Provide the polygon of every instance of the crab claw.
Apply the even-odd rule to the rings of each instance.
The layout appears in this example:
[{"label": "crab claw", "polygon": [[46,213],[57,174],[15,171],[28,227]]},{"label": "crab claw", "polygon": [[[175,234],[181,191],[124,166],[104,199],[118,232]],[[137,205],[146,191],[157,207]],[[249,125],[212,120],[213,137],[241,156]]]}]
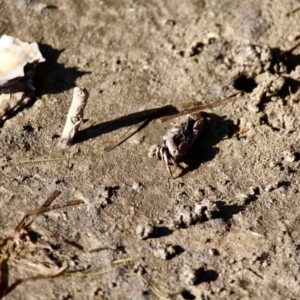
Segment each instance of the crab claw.
[{"label": "crab claw", "polygon": [[179,160],[184,157],[189,150],[190,148],[190,144],[186,141],[182,142],[182,143],[178,145],[178,149],[179,157],[176,159]]}]

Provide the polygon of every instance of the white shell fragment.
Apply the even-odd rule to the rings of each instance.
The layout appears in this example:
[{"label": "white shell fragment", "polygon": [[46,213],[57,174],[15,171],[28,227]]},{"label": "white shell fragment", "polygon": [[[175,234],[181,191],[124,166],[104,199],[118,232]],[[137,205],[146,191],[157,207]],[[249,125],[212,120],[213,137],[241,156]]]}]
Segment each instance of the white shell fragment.
[{"label": "white shell fragment", "polygon": [[[17,38],[5,35],[0,38],[0,121],[4,120],[9,114],[27,103],[34,95],[34,87],[31,81],[34,73],[32,68],[37,64],[45,61],[45,60],[39,50],[38,45],[36,42],[29,43],[23,42]],[[24,69],[26,66],[26,72]]]},{"label": "white shell fragment", "polygon": [[0,87],[7,85],[12,81],[25,76],[24,71],[25,65],[30,64],[36,64],[40,62],[44,62],[45,60],[39,50],[38,46],[36,42],[28,43],[23,42],[20,40],[11,36],[3,35],[0,39]]}]

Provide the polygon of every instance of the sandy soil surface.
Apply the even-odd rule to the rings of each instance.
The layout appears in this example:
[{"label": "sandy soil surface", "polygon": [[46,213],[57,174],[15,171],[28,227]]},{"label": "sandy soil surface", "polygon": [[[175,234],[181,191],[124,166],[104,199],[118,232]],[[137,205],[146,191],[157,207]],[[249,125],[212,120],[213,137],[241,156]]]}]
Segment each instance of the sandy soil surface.
[{"label": "sandy soil surface", "polygon": [[[65,265],[69,271],[88,271],[90,276],[65,276],[21,283],[5,299],[157,299],[152,286],[160,291],[162,299],[299,299],[300,291],[299,265],[300,261],[300,220],[299,169],[300,159],[299,126],[300,48],[292,49],[299,41],[299,21],[298,0],[215,1],[195,0],[180,1],[136,0],[47,0],[42,3],[34,0],[5,0],[0,2],[0,34],[8,34],[26,41],[37,41],[46,62],[38,66],[35,77],[36,97],[29,105],[8,118],[0,127],[0,163],[19,162],[15,165],[2,166],[0,178],[0,218],[1,238],[11,236],[17,223],[26,212],[39,207],[55,189],[62,192],[55,204],[62,205],[73,199],[81,199],[85,204],[49,212],[40,216],[15,247],[16,255],[3,272],[10,280],[1,286],[7,286],[19,278],[35,276],[31,262],[35,266],[43,264],[53,271]],[[173,123],[156,119],[126,142],[109,153],[103,149],[132,131],[142,118],[141,112],[168,104],[180,107],[191,100],[199,105],[215,102],[237,92],[241,92],[235,102],[206,111],[204,131],[185,158],[187,168],[183,171],[171,165],[175,179],[170,178],[163,162],[147,154],[152,144],[162,144],[162,136]],[[64,151],[57,146],[75,86],[84,86],[90,93],[83,124],[75,145]],[[91,272],[108,268],[115,259],[135,258],[134,262],[120,265],[105,275],[91,276]],[[49,236],[49,231],[83,246],[84,250],[80,250],[67,243]],[[61,159],[57,161],[39,163],[35,160],[44,158]],[[129,114],[128,120],[119,119]],[[20,162],[33,160],[28,165]]]}]

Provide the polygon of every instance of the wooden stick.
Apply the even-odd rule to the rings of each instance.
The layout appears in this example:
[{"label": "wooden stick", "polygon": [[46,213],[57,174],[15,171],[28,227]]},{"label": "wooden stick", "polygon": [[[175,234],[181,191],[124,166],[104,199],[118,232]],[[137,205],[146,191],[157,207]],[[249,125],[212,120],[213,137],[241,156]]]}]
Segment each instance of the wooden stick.
[{"label": "wooden stick", "polygon": [[60,141],[59,142],[59,146],[62,148],[66,148],[72,145],[77,133],[79,129],[79,127],[83,119],[84,110],[86,105],[89,94],[87,90],[84,88],[75,87],[74,90],[73,97],[67,118]]}]

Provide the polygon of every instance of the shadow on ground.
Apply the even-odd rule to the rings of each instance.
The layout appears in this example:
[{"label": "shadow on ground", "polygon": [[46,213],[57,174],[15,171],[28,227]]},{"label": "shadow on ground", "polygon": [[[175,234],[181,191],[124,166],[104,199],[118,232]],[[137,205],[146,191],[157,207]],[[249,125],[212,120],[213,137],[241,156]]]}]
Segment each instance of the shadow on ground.
[{"label": "shadow on ground", "polygon": [[187,155],[183,162],[189,166],[183,170],[179,176],[180,177],[198,168],[201,164],[209,161],[213,159],[218,154],[219,148],[215,146],[226,137],[234,125],[233,121],[229,119],[226,119],[226,116],[219,116],[213,113],[201,112],[205,119],[205,125],[204,130],[190,150]]},{"label": "shadow on ground", "polygon": [[151,121],[161,117],[170,115],[179,112],[176,108],[171,105],[167,105],[167,106],[150,109],[137,112],[124,116],[120,117],[116,119],[98,124],[85,129],[79,132],[77,136],[76,143],[84,142],[85,141],[96,138],[104,134],[109,133],[124,127],[127,127],[138,124],[138,126],[131,131],[138,129],[136,128],[142,124],[139,123],[146,123],[141,129],[149,124]]},{"label": "shadow on ground", "polygon": [[37,66],[34,81],[36,88],[36,96],[41,96],[45,94],[57,94],[66,91],[75,87],[76,85],[76,80],[84,75],[92,73],[90,72],[80,70],[76,67],[67,67],[63,64],[58,62],[59,57],[64,51],[64,49],[60,50],[56,49],[49,45],[45,44],[39,44],[39,47],[42,54],[46,61],[43,63]]}]

